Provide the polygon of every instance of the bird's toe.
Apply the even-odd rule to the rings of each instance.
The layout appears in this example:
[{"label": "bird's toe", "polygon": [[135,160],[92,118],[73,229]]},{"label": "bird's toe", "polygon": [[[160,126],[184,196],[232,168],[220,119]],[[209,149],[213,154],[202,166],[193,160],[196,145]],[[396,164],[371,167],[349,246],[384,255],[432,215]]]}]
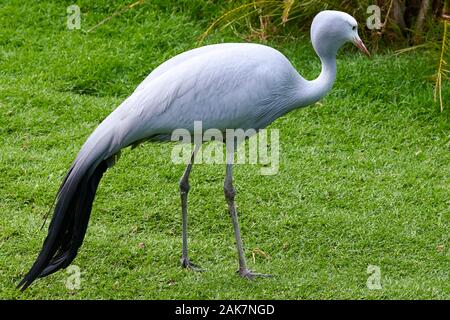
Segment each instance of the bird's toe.
[{"label": "bird's toe", "polygon": [[181,266],[184,268],[199,272],[203,272],[204,270],[204,269],[197,265],[193,263],[187,258],[181,258],[180,263],[181,261]]},{"label": "bird's toe", "polygon": [[255,280],[256,277],[261,277],[268,278],[273,276],[269,274],[255,273],[248,269],[240,269],[236,272],[242,277],[249,280]]}]

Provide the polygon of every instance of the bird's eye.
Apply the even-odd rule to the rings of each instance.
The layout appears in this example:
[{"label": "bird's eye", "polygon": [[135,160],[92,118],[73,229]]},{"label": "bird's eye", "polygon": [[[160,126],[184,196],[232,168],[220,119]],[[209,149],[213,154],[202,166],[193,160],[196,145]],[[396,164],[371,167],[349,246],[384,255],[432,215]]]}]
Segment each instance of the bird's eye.
[{"label": "bird's eye", "polygon": [[356,26],[353,26],[352,29],[354,32],[356,30]]}]

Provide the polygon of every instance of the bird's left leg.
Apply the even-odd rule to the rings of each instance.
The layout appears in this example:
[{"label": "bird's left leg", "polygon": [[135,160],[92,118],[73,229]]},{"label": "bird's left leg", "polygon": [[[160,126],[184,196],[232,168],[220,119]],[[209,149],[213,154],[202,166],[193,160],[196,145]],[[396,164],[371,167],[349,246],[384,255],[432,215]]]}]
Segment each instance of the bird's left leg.
[{"label": "bird's left leg", "polygon": [[234,189],[232,180],[233,170],[232,164],[233,160],[233,152],[230,157],[228,153],[227,155],[226,176],[224,184],[224,191],[226,200],[228,204],[229,211],[230,217],[231,215],[234,230],[236,245],[238,253],[239,264],[239,268],[237,272],[243,277],[251,280],[258,276],[263,277],[270,277],[270,275],[262,274],[253,272],[247,268],[241,235],[237,214],[235,201],[234,201],[236,193],[235,189]]},{"label": "bird's left leg", "polygon": [[180,261],[182,267],[194,270],[195,271],[202,271],[202,269],[190,261],[188,257],[188,244],[187,221],[187,203],[188,193],[190,188],[189,181],[189,176],[191,171],[195,156],[199,149],[201,145],[196,144],[193,151],[189,162],[179,183],[181,200],[182,212],[182,256]]}]

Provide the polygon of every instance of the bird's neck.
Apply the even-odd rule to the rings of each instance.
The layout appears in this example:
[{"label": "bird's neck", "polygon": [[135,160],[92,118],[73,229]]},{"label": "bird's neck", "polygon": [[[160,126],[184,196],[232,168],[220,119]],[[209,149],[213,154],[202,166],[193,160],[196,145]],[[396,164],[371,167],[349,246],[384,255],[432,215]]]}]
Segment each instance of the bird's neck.
[{"label": "bird's neck", "polygon": [[300,93],[301,97],[300,105],[305,106],[316,102],[325,96],[332,87],[336,77],[336,55],[334,54],[323,57],[319,57],[322,63],[322,69],[320,75],[315,79],[310,81],[306,81],[305,88],[302,88]]}]

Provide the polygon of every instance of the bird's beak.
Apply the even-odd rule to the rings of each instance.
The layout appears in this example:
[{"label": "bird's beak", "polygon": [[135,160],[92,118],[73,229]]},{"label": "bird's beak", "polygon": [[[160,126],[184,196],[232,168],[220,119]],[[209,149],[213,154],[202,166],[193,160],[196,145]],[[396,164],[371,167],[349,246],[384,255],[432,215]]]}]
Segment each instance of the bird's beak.
[{"label": "bird's beak", "polygon": [[362,41],[359,37],[356,37],[353,42],[360,50],[362,52],[369,57],[370,57],[370,53],[369,52]]}]

